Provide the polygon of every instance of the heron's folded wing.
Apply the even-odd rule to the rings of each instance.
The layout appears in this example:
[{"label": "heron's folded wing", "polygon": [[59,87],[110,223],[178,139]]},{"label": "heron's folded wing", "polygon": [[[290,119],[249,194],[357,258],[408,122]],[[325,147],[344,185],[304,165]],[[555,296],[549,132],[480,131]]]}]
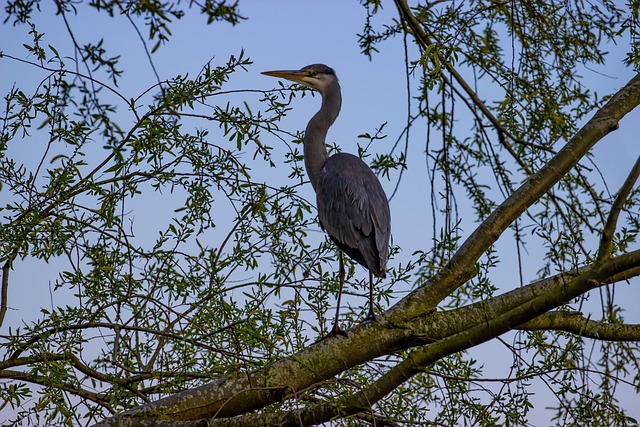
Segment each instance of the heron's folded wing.
[{"label": "heron's folded wing", "polygon": [[347,153],[340,153],[329,158],[320,172],[316,186],[318,214],[321,224],[334,241],[354,259],[378,275],[384,275],[390,232],[390,213],[387,198],[376,176],[360,158]]}]

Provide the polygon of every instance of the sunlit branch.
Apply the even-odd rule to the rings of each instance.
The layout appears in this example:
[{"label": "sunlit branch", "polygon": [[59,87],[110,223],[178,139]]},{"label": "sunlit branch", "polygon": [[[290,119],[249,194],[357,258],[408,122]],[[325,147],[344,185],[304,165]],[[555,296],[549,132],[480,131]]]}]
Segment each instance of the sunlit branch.
[{"label": "sunlit branch", "polygon": [[516,327],[516,329],[525,330],[555,330],[568,332],[573,334],[598,340],[623,342],[624,341],[640,341],[640,324],[628,324],[606,323],[599,322],[592,320],[577,312],[556,311],[543,314]]}]

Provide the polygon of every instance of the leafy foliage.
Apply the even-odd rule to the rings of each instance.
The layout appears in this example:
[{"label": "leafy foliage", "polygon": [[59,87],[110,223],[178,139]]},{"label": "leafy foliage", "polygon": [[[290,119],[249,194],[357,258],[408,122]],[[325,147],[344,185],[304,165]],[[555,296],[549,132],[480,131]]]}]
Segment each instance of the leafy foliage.
[{"label": "leafy foliage", "polygon": [[[126,20],[137,30],[154,72],[153,55],[172,39],[172,24],[189,13],[201,13],[209,24],[242,24],[238,1],[170,2],[55,1],[57,17],[70,36],[71,44],[53,46],[38,21],[48,6],[37,1],[8,1],[3,24],[27,31],[30,39],[19,51],[0,52],[0,60],[30,70],[4,94],[0,140],[0,262],[2,269],[0,363],[2,409],[11,414],[4,425],[88,425],[123,410],[223,377],[231,378],[268,370],[277,360],[306,348],[324,331],[325,315],[339,284],[332,268],[336,258],[329,240],[316,234],[315,209],[299,190],[305,179],[300,151],[301,135],[281,129],[278,123],[304,89],[283,87],[265,92],[229,90],[229,80],[253,65],[244,51],[206,63],[196,75],[177,75],[134,90],[128,89],[126,59],[113,51],[108,37],[89,42],[76,38],[70,22],[88,12]],[[629,35],[628,65],[638,68],[638,3],[575,1],[558,4],[540,1],[510,2],[429,2],[411,9],[425,37],[408,28],[406,20],[376,23],[382,2],[362,0],[366,15],[359,42],[363,54],[374,60],[382,45],[399,36],[415,36],[416,46],[407,47],[407,66],[411,95],[404,148],[397,144],[389,153],[370,153],[372,143],[385,138],[385,123],[370,133],[361,133],[359,152],[381,176],[402,180],[402,172],[410,167],[408,129],[426,128],[424,144],[434,220],[432,246],[403,259],[399,246],[390,248],[397,260],[376,296],[386,306],[398,297],[401,286],[417,288],[439,273],[459,248],[465,231],[461,205],[468,205],[477,222],[486,219],[498,204],[550,159],[605,99],[590,91],[579,72],[606,61],[607,46]],[[572,333],[533,330],[513,332],[498,342],[514,361],[504,378],[490,379],[473,350],[444,357],[379,401],[372,410],[339,420],[335,424],[526,425],[536,401],[530,385],[542,383],[556,398],[554,425],[638,425],[615,400],[619,384],[638,384],[638,342],[592,342]],[[526,248],[545,248],[536,265],[541,280],[598,261],[597,244],[615,200],[592,158],[587,157],[511,226],[521,271]],[[294,410],[299,405],[332,402],[368,387],[412,352],[403,350],[363,364],[264,410]],[[52,307],[10,324],[8,288],[30,285],[12,282],[12,271],[19,264],[35,270],[48,263],[59,272],[51,281]],[[493,275],[503,259],[494,246],[476,262],[474,275],[439,306],[449,312],[475,304],[483,307],[503,290],[524,282],[497,283]],[[610,287],[599,294],[585,294],[559,309],[568,313],[595,306],[602,324],[624,324],[623,310]],[[608,258],[637,245],[639,191],[629,192]],[[349,264],[350,292],[366,293],[366,283],[353,279],[354,266]],[[349,325],[361,317],[362,308],[349,306],[344,318]],[[252,172],[259,167],[275,171],[272,178],[260,179]],[[154,204],[163,208],[153,212],[143,208]],[[471,126],[453,126],[462,119]]]}]

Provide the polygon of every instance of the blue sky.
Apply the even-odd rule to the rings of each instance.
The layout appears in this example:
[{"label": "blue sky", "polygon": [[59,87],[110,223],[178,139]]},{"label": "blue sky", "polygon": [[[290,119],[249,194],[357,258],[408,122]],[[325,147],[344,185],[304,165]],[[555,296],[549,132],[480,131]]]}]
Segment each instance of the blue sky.
[{"label": "blue sky", "polygon": [[[275,79],[261,75],[260,71],[301,67],[313,63],[326,63],[335,69],[340,79],[343,93],[342,113],[329,133],[329,141],[338,143],[344,151],[355,152],[359,133],[372,133],[383,123],[388,123],[385,129],[388,136],[375,151],[384,152],[398,137],[407,119],[407,97],[402,38],[386,41],[371,62],[359,52],[356,34],[362,31],[366,11],[355,1],[274,1],[242,0],[240,12],[249,19],[234,27],[228,24],[205,25],[205,19],[194,12],[172,26],[173,40],[153,55],[161,80],[185,73],[196,74],[207,61],[213,58],[214,63],[224,63],[230,55],[238,55],[242,48],[254,63],[247,72],[235,74],[226,89],[269,89],[279,86]],[[391,203],[393,240],[403,249],[396,262],[406,260],[416,249],[428,250],[431,242],[431,214],[427,174],[424,165],[424,129],[412,129],[408,158],[410,167],[403,177],[403,186]],[[135,33],[122,17],[106,18],[80,7],[82,19],[71,19],[71,25],[78,38],[94,41],[104,36],[107,49],[122,55],[122,65],[126,72],[120,86],[122,92],[135,96],[155,83],[155,78]],[[611,192],[615,191],[637,157],[639,112],[635,111],[621,122],[621,128],[604,139],[594,150],[596,161],[607,179]],[[40,266],[36,276],[26,266],[16,265],[10,297],[11,310],[6,324],[13,324],[36,306],[50,305],[49,283],[56,278],[56,266]],[[621,63],[625,40],[617,46],[611,46],[612,58],[605,66],[593,71],[584,70],[585,82],[602,95],[608,94],[625,84],[634,74]],[[518,285],[513,242],[502,238],[497,246],[502,252],[503,262],[494,273],[500,288],[509,289]],[[280,125],[291,132],[304,129],[307,121],[319,106],[319,97],[305,97],[294,100],[294,108]],[[61,19],[50,10],[52,3],[44,2],[39,28],[46,33],[47,41],[59,48],[69,41]],[[472,352],[490,367],[488,375],[495,377],[506,373],[503,365],[510,360],[499,343],[485,344]],[[23,57],[22,42],[29,42],[26,27],[16,27],[6,24],[0,27],[0,50],[16,56]],[[13,81],[26,82],[37,74],[28,67],[3,60],[0,64],[1,88],[4,94]],[[638,301],[640,292],[636,283],[617,287],[623,301]],[[640,419],[640,408],[634,404],[638,395],[627,393],[620,396],[630,414]],[[254,178],[261,175],[265,181],[286,180],[275,169],[253,170]],[[462,212],[463,237],[475,228],[472,212]],[[390,2],[375,20],[386,23],[397,15]],[[534,265],[525,270],[525,282],[533,280],[538,267]],[[150,212],[157,212],[161,199],[150,197]],[[246,98],[251,105],[258,105],[258,95],[233,95]],[[628,312],[629,321],[640,322],[640,312]],[[393,190],[395,182],[382,181],[388,195]],[[305,190],[309,200],[315,200],[309,184]],[[417,59],[415,49],[409,45],[413,60]],[[481,357],[487,354],[499,354],[506,357]],[[540,389],[540,401],[545,403],[544,390]],[[471,126],[461,120],[456,126]],[[274,139],[270,144],[278,148],[279,142]],[[536,248],[528,248],[535,256]],[[356,272],[364,277],[364,269]],[[33,155],[25,150],[24,156]]]}]

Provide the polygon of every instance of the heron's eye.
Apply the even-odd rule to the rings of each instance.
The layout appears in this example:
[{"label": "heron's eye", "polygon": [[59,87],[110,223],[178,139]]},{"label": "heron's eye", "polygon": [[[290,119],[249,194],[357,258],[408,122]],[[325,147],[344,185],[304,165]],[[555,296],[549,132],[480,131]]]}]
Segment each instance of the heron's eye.
[{"label": "heron's eye", "polygon": [[309,77],[314,77],[318,74],[317,72],[313,70],[309,70],[307,73]]}]

